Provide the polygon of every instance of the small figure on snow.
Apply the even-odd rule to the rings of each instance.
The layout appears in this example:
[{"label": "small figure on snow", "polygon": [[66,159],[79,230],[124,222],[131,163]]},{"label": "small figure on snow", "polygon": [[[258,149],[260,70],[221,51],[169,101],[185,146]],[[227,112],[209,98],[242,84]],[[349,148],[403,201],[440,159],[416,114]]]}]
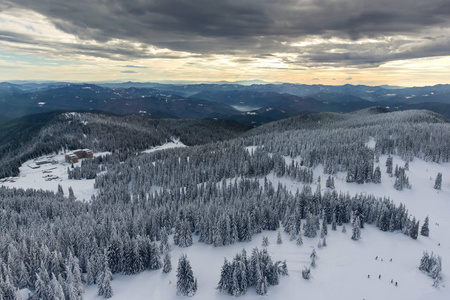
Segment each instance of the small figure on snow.
[{"label": "small figure on snow", "polygon": [[398,284],[399,283],[395,282],[395,286],[398,286]]},{"label": "small figure on snow", "polygon": [[378,260],[378,256],[376,256],[375,260]]},{"label": "small figure on snow", "polygon": [[391,257],[390,262],[392,262],[392,258]]},{"label": "small figure on snow", "polygon": [[393,279],[391,279],[391,283],[393,283]]},{"label": "small figure on snow", "polygon": [[382,263],[383,262],[383,258],[381,258]]},{"label": "small figure on snow", "polygon": [[381,273],[379,276],[379,279],[381,279]]},{"label": "small figure on snow", "polygon": [[367,278],[370,278],[370,274],[369,273]]}]

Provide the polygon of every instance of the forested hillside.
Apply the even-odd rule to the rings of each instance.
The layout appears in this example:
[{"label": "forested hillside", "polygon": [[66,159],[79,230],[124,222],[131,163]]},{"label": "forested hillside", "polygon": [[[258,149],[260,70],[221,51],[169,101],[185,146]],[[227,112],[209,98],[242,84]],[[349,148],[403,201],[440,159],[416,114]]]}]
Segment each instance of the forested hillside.
[{"label": "forested hillside", "polygon": [[195,145],[234,138],[249,128],[231,121],[211,120],[190,120],[150,119],[137,116],[119,116],[94,113],[71,113],[53,112],[48,113],[27,116],[8,122],[0,127],[0,177],[17,175],[20,164],[28,159],[65,150],[84,148],[88,148],[98,151],[105,151],[118,152],[122,158],[135,153],[164,143],[174,138],[180,138],[185,145]]},{"label": "forested hillside", "polygon": [[[94,177],[98,194],[92,196],[91,202],[81,202],[61,188],[56,193],[48,191],[0,188],[0,223],[3,229],[0,234],[0,275],[4,295],[15,288],[28,288],[40,299],[54,299],[62,295],[67,299],[82,299],[83,283],[99,285],[99,295],[109,296],[111,273],[136,274],[146,270],[169,269],[171,247],[189,247],[196,242],[219,247],[250,241],[255,234],[282,229],[301,245],[303,238],[325,237],[327,228],[346,225],[353,229],[352,239],[358,240],[364,224],[371,224],[386,232],[400,232],[416,240],[419,234],[419,220],[409,214],[407,206],[395,204],[391,199],[368,194],[343,193],[334,189],[334,176],[340,172],[346,172],[346,182],[357,184],[381,184],[381,177],[396,178],[396,190],[411,188],[407,179],[408,163],[419,158],[429,162],[445,163],[450,161],[450,129],[444,117],[425,111],[387,112],[381,109],[372,109],[350,114],[318,114],[289,119],[266,125],[243,134],[246,129],[233,123],[217,121],[152,120],[134,117],[120,117],[86,113],[62,113],[43,126],[30,141],[24,140],[14,153],[12,143],[2,149],[2,175],[15,172],[15,167],[28,158],[62,149],[89,148],[113,153],[86,161],[68,170],[71,181]],[[246,286],[255,285],[259,294],[267,294],[267,287],[277,285],[282,272],[271,261],[264,264],[267,271],[257,282],[242,276],[235,280],[240,287],[237,291],[222,286],[223,292],[237,295],[246,291]],[[164,143],[175,137],[190,147],[171,149],[146,154],[139,151]],[[395,155],[402,158],[404,164],[382,170],[375,166],[382,155]],[[301,189],[293,191],[280,182],[276,187],[268,178],[269,174],[303,184]],[[243,264],[249,274],[260,274],[261,265]],[[320,164],[328,177],[321,180],[313,175]]]}]

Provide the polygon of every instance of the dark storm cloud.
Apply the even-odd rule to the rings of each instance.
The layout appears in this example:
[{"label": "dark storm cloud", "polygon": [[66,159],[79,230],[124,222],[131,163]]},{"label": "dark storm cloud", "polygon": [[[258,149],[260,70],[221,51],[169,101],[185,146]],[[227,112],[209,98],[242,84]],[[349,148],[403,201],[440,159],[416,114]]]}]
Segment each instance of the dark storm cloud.
[{"label": "dark storm cloud", "polygon": [[[85,40],[95,40],[100,43],[118,39],[179,51],[208,55],[213,54],[227,54],[242,57],[252,57],[265,56],[271,53],[293,53],[298,55],[298,59],[287,63],[371,66],[395,59],[424,57],[448,54],[450,49],[448,44],[450,21],[450,6],[447,0],[340,0],[242,0],[238,1],[226,0],[85,0],[70,1],[49,0],[15,0],[8,5],[33,10],[47,16],[59,29]],[[367,39],[388,39],[387,43],[373,44],[350,44],[342,45],[337,53],[332,51],[337,45],[332,43],[292,48],[291,43],[308,40],[311,36],[327,39],[336,38],[355,42]],[[144,49],[134,48],[130,53],[121,48],[120,53],[113,53],[105,45],[108,56],[130,57],[140,57],[148,55]],[[410,39],[408,47],[398,48],[406,43]]]},{"label": "dark storm cloud", "polygon": [[121,71],[121,73],[125,73],[130,74],[138,73],[138,72],[130,70],[126,71]]}]

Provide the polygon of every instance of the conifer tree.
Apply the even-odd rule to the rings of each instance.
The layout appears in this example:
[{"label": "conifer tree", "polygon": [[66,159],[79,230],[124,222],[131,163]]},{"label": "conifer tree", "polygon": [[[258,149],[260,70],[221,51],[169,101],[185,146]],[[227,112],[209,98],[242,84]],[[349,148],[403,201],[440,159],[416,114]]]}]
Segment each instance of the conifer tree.
[{"label": "conifer tree", "polygon": [[427,216],[424,221],[424,223],[421,228],[420,233],[423,237],[424,236],[428,237],[429,235],[429,217]]},{"label": "conifer tree", "polygon": [[439,190],[441,190],[442,182],[442,173],[439,172],[437,175],[437,176],[435,180],[434,189]]},{"label": "conifer tree", "polygon": [[319,239],[317,246],[320,250],[322,247],[322,241],[323,240]]},{"label": "conifer tree", "polygon": [[311,272],[310,268],[309,268],[305,266],[303,270],[302,271],[302,277],[307,280],[311,279],[310,278],[310,272]]},{"label": "conifer tree", "polygon": [[324,238],[327,234],[328,233],[327,224],[326,218],[323,218],[321,232],[321,238]]},{"label": "conifer tree", "polygon": [[419,221],[416,222],[415,216],[412,221],[411,226],[410,232],[409,234],[411,238],[416,239],[417,239],[419,231]]},{"label": "conifer tree", "polygon": [[374,171],[373,178],[373,182],[377,184],[381,183],[381,171],[379,166],[377,166]]},{"label": "conifer tree", "polygon": [[220,292],[227,293],[231,293],[231,289],[232,287],[230,283],[231,283],[233,274],[232,271],[232,267],[231,265],[225,257],[224,259],[224,263],[222,267],[221,272],[220,279],[217,288]]},{"label": "conifer tree", "polygon": [[277,238],[277,244],[282,244],[283,242],[282,238],[281,233],[282,232],[278,231]]},{"label": "conifer tree", "polygon": [[177,275],[176,273],[177,281],[177,295],[186,296],[193,296],[195,293],[197,288],[196,285],[196,281],[193,274],[192,268],[186,254],[182,254],[180,257],[177,269]]},{"label": "conifer tree", "polygon": [[306,219],[305,228],[304,234],[306,237],[313,238],[317,236],[316,218],[310,213]]},{"label": "conifer tree", "polygon": [[164,254],[163,271],[165,273],[167,273],[171,272],[172,269],[171,260],[170,254],[167,250]]},{"label": "conifer tree", "polygon": [[317,250],[313,249],[311,255],[310,253],[311,263],[311,267],[315,268],[316,266],[316,257],[317,259],[316,251]]},{"label": "conifer tree", "polygon": [[263,274],[262,269],[261,271],[260,267],[258,263],[257,268],[255,273],[256,275],[256,293],[260,295],[265,295],[267,294],[268,284],[267,279]]},{"label": "conifer tree", "polygon": [[296,241],[297,246],[298,245],[302,245],[303,243],[303,241],[301,233],[300,232]]},{"label": "conifer tree", "polygon": [[360,225],[360,220],[359,216],[357,216],[354,221],[353,224],[352,235],[351,239],[355,240],[359,240],[361,238]]},{"label": "conifer tree", "polygon": [[334,212],[332,216],[331,230],[337,231],[335,230],[337,230],[336,215]]},{"label": "conifer tree", "polygon": [[393,158],[390,156],[389,156],[386,161],[386,165],[387,169],[386,172],[388,173],[390,177],[392,177],[393,163]]},{"label": "conifer tree", "polygon": [[169,239],[168,238],[167,232],[165,228],[162,228],[160,232],[160,250],[161,254],[166,253],[164,252],[170,251]]}]

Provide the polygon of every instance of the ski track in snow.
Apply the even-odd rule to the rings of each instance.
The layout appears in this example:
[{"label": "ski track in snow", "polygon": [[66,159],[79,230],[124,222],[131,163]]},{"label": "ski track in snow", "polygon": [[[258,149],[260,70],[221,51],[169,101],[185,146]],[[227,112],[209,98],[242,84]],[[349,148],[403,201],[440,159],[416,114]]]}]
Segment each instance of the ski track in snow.
[{"label": "ski track in snow", "polygon": [[[180,255],[186,252],[198,281],[198,290],[193,299],[210,300],[234,299],[216,290],[224,257],[231,261],[235,254],[245,248],[249,256],[253,247],[261,248],[262,236],[268,236],[270,243],[268,250],[274,261],[287,260],[289,276],[280,278],[280,285],[269,287],[267,299],[287,299],[300,298],[304,299],[343,300],[351,299],[418,300],[439,300],[450,299],[450,293],[446,287],[447,273],[450,268],[450,223],[448,216],[450,209],[450,163],[443,164],[429,163],[417,158],[410,162],[410,170],[405,172],[412,186],[411,190],[396,191],[393,187],[395,179],[388,177],[384,166],[387,156],[381,156],[379,165],[382,171],[382,184],[358,184],[345,182],[345,173],[340,173],[335,176],[335,184],[337,192],[362,193],[373,194],[380,197],[389,196],[397,205],[404,202],[411,215],[422,221],[428,214],[430,218],[430,237],[419,236],[416,241],[398,232],[382,232],[373,225],[366,224],[361,231],[362,239],[358,241],[351,240],[351,225],[346,223],[347,233],[342,233],[342,226],[338,226],[337,231],[333,231],[328,227],[327,246],[317,250],[318,237],[312,239],[303,237],[304,244],[298,247],[281,228],[283,244],[276,244],[277,231],[265,231],[252,237],[252,241],[223,247],[215,247],[195,241],[192,247],[182,248],[172,245],[172,272],[164,275],[161,270],[144,272],[140,274],[131,276],[115,274],[112,283],[114,294],[113,299],[121,300],[136,299],[183,299],[176,295],[176,269]],[[433,280],[417,269],[424,250],[431,251],[442,256],[443,270],[442,286],[437,289],[432,286]],[[293,193],[304,185],[287,178],[278,178],[271,173],[267,177],[276,188],[279,182],[285,184]],[[318,252],[317,267],[311,270],[311,280],[304,280],[301,275],[301,270],[311,262],[309,256],[313,248]],[[323,174],[323,169],[320,165],[314,171],[315,182],[311,190],[315,191],[318,176],[321,176],[321,185],[323,191],[327,175]],[[104,299],[97,294],[97,286],[87,286],[84,299]],[[443,174],[442,191],[433,190],[435,176],[439,171]],[[240,299],[262,299],[252,286]],[[393,156],[394,165],[404,166],[404,162],[397,156]],[[399,282],[397,287],[389,282]]]}]

